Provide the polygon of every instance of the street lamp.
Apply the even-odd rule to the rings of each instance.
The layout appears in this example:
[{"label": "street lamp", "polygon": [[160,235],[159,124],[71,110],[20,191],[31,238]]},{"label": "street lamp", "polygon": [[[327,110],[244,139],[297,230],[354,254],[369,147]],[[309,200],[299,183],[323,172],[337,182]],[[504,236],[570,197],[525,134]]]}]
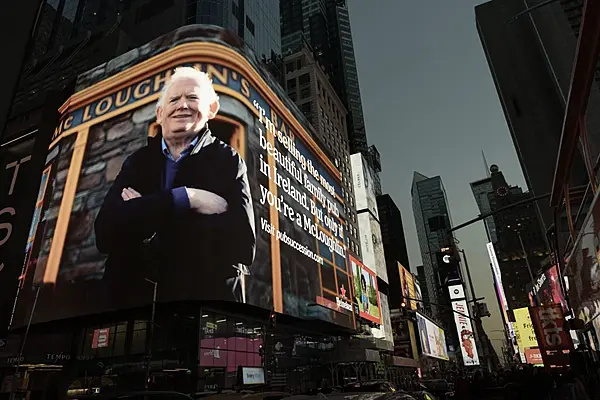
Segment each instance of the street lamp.
[{"label": "street lamp", "polygon": [[155,315],[156,311],[157,290],[158,282],[145,278],[146,281],[154,285],[153,294],[152,306],[150,327],[149,334],[147,349],[147,364],[146,368],[145,385],[146,391],[149,387],[149,384],[151,367],[152,351],[154,336]]}]

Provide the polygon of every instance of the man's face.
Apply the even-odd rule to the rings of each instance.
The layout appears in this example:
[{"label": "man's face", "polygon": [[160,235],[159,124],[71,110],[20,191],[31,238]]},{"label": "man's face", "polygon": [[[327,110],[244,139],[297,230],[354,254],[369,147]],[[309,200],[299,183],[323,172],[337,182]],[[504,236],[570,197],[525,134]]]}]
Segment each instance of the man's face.
[{"label": "man's face", "polygon": [[218,110],[219,105],[218,101],[214,101],[211,105],[212,98],[207,98],[207,90],[202,87],[196,79],[184,77],[186,78],[179,78],[172,82],[166,94],[164,102],[157,110],[157,122],[161,125],[164,139],[172,139],[183,138],[187,136],[195,136],[206,124],[208,120],[214,118]]}]

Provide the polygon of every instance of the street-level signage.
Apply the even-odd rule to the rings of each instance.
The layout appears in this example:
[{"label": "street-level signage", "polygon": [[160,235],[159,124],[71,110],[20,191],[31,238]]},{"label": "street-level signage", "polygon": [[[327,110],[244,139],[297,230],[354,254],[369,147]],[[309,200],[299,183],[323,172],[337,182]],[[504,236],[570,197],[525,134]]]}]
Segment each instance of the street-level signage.
[{"label": "street-level signage", "polygon": [[92,343],[92,347],[93,349],[102,348],[108,347],[109,335],[110,328],[102,328],[94,330],[93,340]]},{"label": "street-level signage", "polygon": [[339,297],[336,297],[336,302],[339,307],[347,310],[351,312],[353,311],[353,307],[352,304],[345,300]]}]

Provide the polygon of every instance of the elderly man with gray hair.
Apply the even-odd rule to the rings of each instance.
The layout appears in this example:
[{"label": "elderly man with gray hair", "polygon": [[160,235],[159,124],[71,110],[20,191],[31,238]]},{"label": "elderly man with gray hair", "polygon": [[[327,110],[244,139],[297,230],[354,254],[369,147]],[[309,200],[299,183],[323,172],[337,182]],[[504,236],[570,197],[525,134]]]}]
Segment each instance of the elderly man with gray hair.
[{"label": "elderly man with gray hair", "polygon": [[157,270],[161,296],[174,300],[186,300],[190,298],[243,301],[239,273],[252,263],[255,255],[255,224],[250,191],[245,163],[234,149],[214,137],[208,127],[208,121],[215,117],[219,109],[219,99],[207,74],[192,67],[181,67],[176,69],[164,87],[156,107],[156,119],[161,128],[161,134],[149,139],[149,143],[126,159],[119,174],[107,194],[95,222],[96,246],[101,253],[108,254],[104,278],[114,288],[130,288],[144,284],[143,278],[151,274],[151,269]]}]

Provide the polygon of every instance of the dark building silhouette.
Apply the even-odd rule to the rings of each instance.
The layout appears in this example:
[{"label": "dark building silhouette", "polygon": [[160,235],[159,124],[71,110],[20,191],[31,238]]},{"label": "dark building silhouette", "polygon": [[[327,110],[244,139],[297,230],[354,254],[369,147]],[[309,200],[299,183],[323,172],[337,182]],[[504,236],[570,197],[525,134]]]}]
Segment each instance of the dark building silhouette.
[{"label": "dark building silhouette", "polygon": [[[493,216],[493,235],[489,228],[490,224],[486,223],[490,239],[494,245],[502,277],[502,282],[509,308],[512,309],[529,306],[529,302],[526,288],[532,279],[527,265],[526,256],[528,258],[532,273],[535,278],[540,273],[549,255],[544,233],[537,209],[533,203],[509,209]],[[493,211],[530,198],[534,195],[529,192],[523,192],[521,188],[509,185],[497,165],[491,165],[490,170],[491,174],[489,178],[471,184],[472,187],[486,187],[490,189],[486,194],[479,190],[480,198],[486,197],[487,205],[478,204],[481,212]]]},{"label": "dark building silhouette", "polygon": [[[476,25],[498,95],[525,179],[528,191],[535,195],[550,193],[558,151],[565,107],[571,77],[571,73],[582,14],[583,0],[565,0],[552,2],[521,15],[518,19],[513,18],[527,8],[541,4],[543,0],[522,1],[518,0],[493,0],[475,7]],[[599,73],[592,85],[586,117],[592,163],[597,160],[600,150],[600,114],[592,111],[600,108]],[[570,186],[587,184],[587,173],[579,150],[572,167]],[[546,228],[553,224],[553,213],[547,202],[539,202],[539,209]]]},{"label": "dark building silhouette", "polygon": [[402,264],[406,269],[410,271],[410,266],[403,225],[401,212],[389,194],[377,196],[377,203],[379,215],[384,250],[387,267],[387,271],[389,287],[389,302],[393,308],[397,308],[402,300],[402,290],[400,276],[397,262]]}]

